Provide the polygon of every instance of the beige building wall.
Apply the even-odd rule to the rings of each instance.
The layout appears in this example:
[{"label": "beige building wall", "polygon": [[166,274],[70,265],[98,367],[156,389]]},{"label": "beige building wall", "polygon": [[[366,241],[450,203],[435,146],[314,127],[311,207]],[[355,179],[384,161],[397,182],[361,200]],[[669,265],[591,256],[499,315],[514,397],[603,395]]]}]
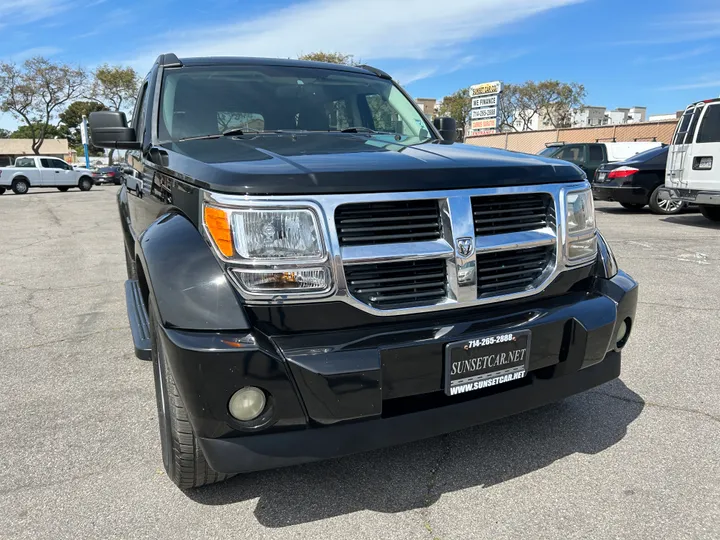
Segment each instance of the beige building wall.
[{"label": "beige building wall", "polygon": [[583,142],[610,141],[614,139],[618,142],[631,142],[637,140],[655,140],[669,144],[676,125],[676,121],[642,123],[585,128],[574,128],[525,132],[512,132],[489,135],[467,137],[465,143],[473,145],[504,149],[520,152],[535,154],[544,149],[546,143],[556,142],[577,143]]}]

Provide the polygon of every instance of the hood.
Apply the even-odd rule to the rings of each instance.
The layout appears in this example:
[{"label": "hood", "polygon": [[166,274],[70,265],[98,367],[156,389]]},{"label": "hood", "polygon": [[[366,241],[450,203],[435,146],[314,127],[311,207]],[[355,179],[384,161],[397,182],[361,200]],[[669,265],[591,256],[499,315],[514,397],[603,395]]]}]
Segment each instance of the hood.
[{"label": "hood", "polygon": [[164,168],[170,173],[213,191],[232,193],[263,194],[318,194],[436,190],[581,181],[583,172],[571,163],[537,156],[456,143],[449,145],[433,141],[417,145],[406,145],[392,136],[372,136],[332,133],[296,133],[292,134],[269,134],[167,143],[158,148]]}]

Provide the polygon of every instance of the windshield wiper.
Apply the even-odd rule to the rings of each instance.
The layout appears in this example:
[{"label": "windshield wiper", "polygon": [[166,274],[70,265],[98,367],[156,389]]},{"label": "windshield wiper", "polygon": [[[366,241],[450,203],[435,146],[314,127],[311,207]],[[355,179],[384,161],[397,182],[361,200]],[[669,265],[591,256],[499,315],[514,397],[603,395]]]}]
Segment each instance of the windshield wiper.
[{"label": "windshield wiper", "polygon": [[380,131],[376,130],[363,126],[354,126],[348,127],[339,131],[342,133],[360,133],[383,134],[389,134],[396,135],[397,133],[385,131]]},{"label": "windshield wiper", "polygon": [[196,140],[215,139],[222,137],[237,136],[243,136],[246,132],[259,133],[265,133],[264,131],[252,128],[233,128],[225,131],[221,133],[211,134],[196,136],[187,137],[179,139],[180,142]]}]

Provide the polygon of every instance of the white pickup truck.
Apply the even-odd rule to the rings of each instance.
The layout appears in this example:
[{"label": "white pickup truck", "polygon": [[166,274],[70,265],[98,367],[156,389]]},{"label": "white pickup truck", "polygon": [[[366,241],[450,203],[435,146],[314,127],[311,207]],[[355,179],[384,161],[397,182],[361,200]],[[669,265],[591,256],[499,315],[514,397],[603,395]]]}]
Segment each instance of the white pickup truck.
[{"label": "white pickup truck", "polygon": [[87,169],[75,168],[59,158],[44,156],[27,156],[16,158],[14,167],[0,167],[0,196],[9,188],[16,194],[26,194],[31,187],[55,187],[61,191],[66,191],[72,187],[77,187],[84,192],[91,189],[94,183],[91,171]]}]

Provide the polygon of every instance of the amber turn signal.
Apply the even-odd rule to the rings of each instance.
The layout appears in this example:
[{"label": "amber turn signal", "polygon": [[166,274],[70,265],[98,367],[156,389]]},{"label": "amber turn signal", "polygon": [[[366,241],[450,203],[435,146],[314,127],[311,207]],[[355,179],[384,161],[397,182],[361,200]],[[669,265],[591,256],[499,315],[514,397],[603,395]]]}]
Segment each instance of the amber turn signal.
[{"label": "amber turn signal", "polygon": [[232,257],[233,253],[233,246],[231,229],[227,214],[224,210],[207,206],[204,207],[204,221],[207,229],[221,253],[226,257]]}]

